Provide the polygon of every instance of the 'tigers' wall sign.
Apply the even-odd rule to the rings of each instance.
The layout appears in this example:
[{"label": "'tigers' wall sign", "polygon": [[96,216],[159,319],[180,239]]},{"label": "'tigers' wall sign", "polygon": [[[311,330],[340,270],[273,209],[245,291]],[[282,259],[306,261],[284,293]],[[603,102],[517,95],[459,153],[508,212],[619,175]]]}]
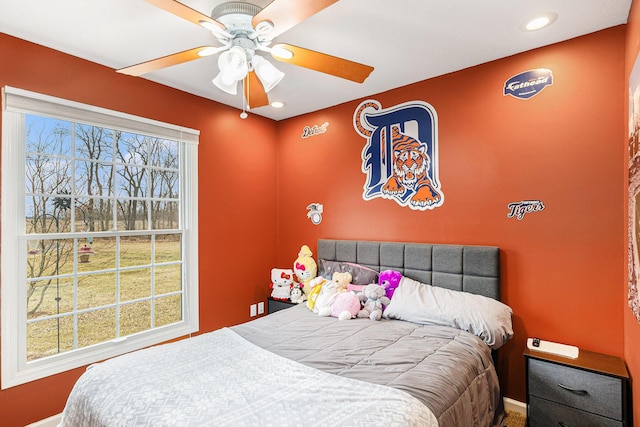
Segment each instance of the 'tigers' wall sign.
[{"label": "'tigers' wall sign", "polygon": [[547,86],[553,84],[553,79],[552,70],[542,68],[540,69],[529,70],[512,77],[505,82],[503,96],[510,95],[516,98],[523,99],[528,99],[538,94]]},{"label": "'tigers' wall sign", "polygon": [[516,218],[521,221],[527,213],[538,212],[544,210],[545,206],[542,201],[538,200],[522,200],[524,201],[509,203],[508,206],[509,212],[507,215],[508,218]]}]

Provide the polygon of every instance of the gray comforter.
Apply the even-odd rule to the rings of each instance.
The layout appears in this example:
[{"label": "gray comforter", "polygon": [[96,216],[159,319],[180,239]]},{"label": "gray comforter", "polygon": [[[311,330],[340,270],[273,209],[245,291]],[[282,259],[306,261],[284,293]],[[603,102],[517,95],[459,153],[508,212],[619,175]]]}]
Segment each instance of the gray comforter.
[{"label": "gray comforter", "polygon": [[319,317],[301,305],[231,328],[237,333],[256,345],[282,356],[320,370],[345,377],[392,387],[409,393],[425,404],[436,417],[441,427],[456,426],[500,426],[503,421],[503,412],[498,380],[493,363],[490,348],[479,338],[471,334],[454,328],[435,326],[423,326],[403,321],[389,320],[374,321],[367,319],[338,320],[330,317]]}]

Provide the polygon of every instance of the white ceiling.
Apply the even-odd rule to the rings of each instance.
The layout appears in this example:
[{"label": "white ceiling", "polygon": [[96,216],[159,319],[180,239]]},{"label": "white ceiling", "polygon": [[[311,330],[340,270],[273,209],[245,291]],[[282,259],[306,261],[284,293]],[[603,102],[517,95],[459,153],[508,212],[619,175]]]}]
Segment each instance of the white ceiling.
[{"label": "white ceiling", "polygon": [[[626,23],[632,0],[341,0],[277,37],[274,42],[284,42],[370,65],[376,68],[366,81],[361,84],[269,59],[278,68],[286,73],[285,77],[269,94],[270,100],[281,100],[287,105],[279,110],[269,106],[253,109],[252,113],[279,120],[314,111],[518,53]],[[116,69],[202,45],[219,45],[211,33],[205,29],[140,0],[0,0],[0,32],[8,34]],[[178,65],[133,78],[144,78],[237,108],[242,109],[242,95],[227,95],[210,82],[218,72],[217,55]],[[535,32],[523,32],[520,27],[535,14],[553,12],[559,16],[552,26]],[[185,4],[207,15],[224,0],[182,0]],[[255,4],[264,5],[270,0],[255,0]]]}]

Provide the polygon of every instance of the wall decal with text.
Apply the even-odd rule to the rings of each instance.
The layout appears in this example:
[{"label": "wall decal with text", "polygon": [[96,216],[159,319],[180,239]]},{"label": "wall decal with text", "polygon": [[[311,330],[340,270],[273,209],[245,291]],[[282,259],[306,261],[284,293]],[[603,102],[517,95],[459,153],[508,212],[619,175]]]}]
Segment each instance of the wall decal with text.
[{"label": "wall decal with text", "polygon": [[541,68],[539,69],[529,70],[512,77],[505,82],[503,96],[510,95],[516,98],[523,99],[529,99],[542,91],[547,86],[553,84],[552,70]]},{"label": "wall decal with text", "polygon": [[325,133],[329,124],[330,123],[326,122],[321,125],[313,125],[312,127],[306,126],[304,127],[302,135],[301,134],[302,138],[306,138],[320,134]]},{"label": "wall decal with text", "polygon": [[438,176],[438,146],[437,115],[435,110],[430,104],[420,101],[412,101],[383,109],[380,103],[374,100],[368,100],[361,103],[355,111],[353,119],[355,130],[367,140],[362,152],[362,170],[367,176],[363,196],[366,201],[379,197],[396,201],[401,206],[407,206],[415,210],[433,209],[442,205],[444,200]]},{"label": "wall decal with text", "polygon": [[522,220],[526,214],[534,212],[539,212],[545,209],[545,206],[542,201],[538,200],[522,200],[524,201],[509,203],[508,206],[509,212],[507,215],[508,218],[517,218],[518,220]]}]

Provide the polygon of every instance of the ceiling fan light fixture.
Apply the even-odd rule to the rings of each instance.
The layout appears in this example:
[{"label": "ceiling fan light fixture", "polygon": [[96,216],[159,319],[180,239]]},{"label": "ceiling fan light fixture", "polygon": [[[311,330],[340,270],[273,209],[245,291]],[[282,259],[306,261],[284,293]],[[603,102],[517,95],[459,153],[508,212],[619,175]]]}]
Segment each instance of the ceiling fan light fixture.
[{"label": "ceiling fan light fixture", "polygon": [[224,77],[224,73],[220,72],[211,82],[219,89],[231,95],[237,95],[237,85],[238,81]]},{"label": "ceiling fan light fixture", "polygon": [[282,71],[278,70],[275,66],[261,56],[255,55],[252,60],[252,64],[255,72],[267,93],[277,85],[282,80],[285,75]]},{"label": "ceiling fan light fixture", "polygon": [[241,80],[248,74],[248,65],[246,51],[241,47],[235,46],[230,49],[219,56],[218,63],[220,69],[220,73],[226,78],[236,80]]}]

